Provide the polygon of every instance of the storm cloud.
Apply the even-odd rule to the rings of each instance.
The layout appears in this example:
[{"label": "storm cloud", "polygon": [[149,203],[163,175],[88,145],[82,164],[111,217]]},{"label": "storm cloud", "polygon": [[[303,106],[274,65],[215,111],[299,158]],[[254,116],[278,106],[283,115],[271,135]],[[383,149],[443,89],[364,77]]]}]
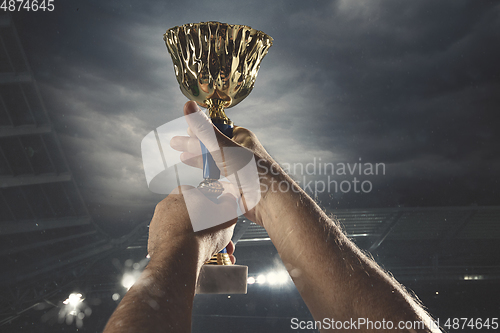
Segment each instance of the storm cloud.
[{"label": "storm cloud", "polygon": [[65,0],[56,3],[56,11],[49,13],[17,13],[12,17],[76,180],[95,220],[108,228],[121,224],[134,225],[150,217],[154,206],[162,198],[148,191],[141,159],[140,144],[143,137],[153,129],[180,116],[186,99],[180,92],[162,35],[170,27],[187,23],[213,20],[251,26],[272,36],[274,44],[263,62],[252,95],[227,113],[235,123],[253,130],[273,156],[281,163],[308,163],[320,157],[324,162],[354,163],[360,161],[386,164],[386,175],[372,178],[373,192],[365,194],[345,193],[325,194],[318,198],[322,205],[335,208],[407,206],[498,205],[499,136],[497,111],[500,104],[500,6],[497,2],[453,1],[248,1],[175,2],[171,1],[87,1]]}]

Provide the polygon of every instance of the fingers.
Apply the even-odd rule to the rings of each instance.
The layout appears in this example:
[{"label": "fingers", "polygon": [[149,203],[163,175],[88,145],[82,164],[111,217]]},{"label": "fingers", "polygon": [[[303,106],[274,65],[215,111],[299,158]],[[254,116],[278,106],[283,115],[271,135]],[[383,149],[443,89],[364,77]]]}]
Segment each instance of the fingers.
[{"label": "fingers", "polygon": [[236,260],[235,256],[233,255],[235,248],[235,246],[233,242],[231,240],[226,246],[225,248],[230,259],[232,264],[235,264]]},{"label": "fingers", "polygon": [[189,127],[194,135],[200,139],[205,145],[209,151],[217,150],[219,148],[214,128],[208,116],[201,111],[195,102],[190,101],[186,103],[184,107],[184,111],[185,117]]},{"label": "fingers", "polygon": [[198,155],[187,152],[183,152],[180,156],[181,162],[185,163],[187,165],[197,168],[202,169],[203,167],[203,160],[201,155]]},{"label": "fingers", "polygon": [[188,133],[191,137],[176,136],[171,139],[170,146],[175,150],[183,152],[180,156],[181,161],[187,165],[198,168],[203,168],[203,161],[200,143],[196,136],[192,136],[192,132],[188,128]]},{"label": "fingers", "polygon": [[[230,193],[224,193],[216,200],[218,201],[217,205],[218,205],[217,209],[220,210],[235,210],[235,209],[237,205],[237,200],[235,196]],[[236,215],[233,219],[229,220],[228,220],[227,224],[223,224],[224,227],[229,227],[227,226],[234,225],[237,221],[237,217]]]},{"label": "fingers", "polygon": [[207,148],[211,152],[219,150],[219,143],[224,146],[234,146],[233,142],[219,131],[212,123],[206,114],[202,112],[195,102],[191,101],[185,104],[184,109],[185,118],[191,130],[191,134],[199,139]]},{"label": "fingers", "polygon": [[226,247],[226,250],[230,258],[232,264],[234,265],[236,261],[236,259],[234,255],[233,254],[235,249],[235,245],[231,240]]},{"label": "fingers", "polygon": [[187,132],[189,136],[194,138],[197,139],[196,135],[194,134],[192,130],[188,127]]},{"label": "fingers", "polygon": [[226,247],[226,250],[229,255],[232,255],[234,253],[235,247],[234,243],[231,240]]},{"label": "fingers", "polygon": [[201,150],[200,141],[195,137],[176,136],[172,138],[170,142],[170,146],[175,150],[185,152],[189,152],[193,154],[201,155]]}]

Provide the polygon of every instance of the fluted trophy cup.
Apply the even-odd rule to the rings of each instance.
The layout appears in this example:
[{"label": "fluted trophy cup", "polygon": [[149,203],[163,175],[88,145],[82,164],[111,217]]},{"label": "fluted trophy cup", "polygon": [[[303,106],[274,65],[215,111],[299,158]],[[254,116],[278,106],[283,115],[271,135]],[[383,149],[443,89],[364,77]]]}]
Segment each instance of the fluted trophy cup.
[{"label": "fluted trophy cup", "polygon": [[[253,88],[262,60],[272,45],[272,38],[264,33],[244,25],[237,25],[215,22],[203,22],[177,26],[168,30],[163,37],[173,62],[175,74],[181,90],[186,97],[205,108],[214,125],[225,135],[232,138],[233,122],[225,115],[225,109],[235,106],[250,94]],[[232,265],[226,250],[224,249],[203,266],[197,285],[197,293],[246,293],[247,279],[247,266]],[[205,146],[201,143],[203,158],[203,180],[198,187],[206,196],[214,198],[222,194],[223,188],[219,181],[220,172]]]}]

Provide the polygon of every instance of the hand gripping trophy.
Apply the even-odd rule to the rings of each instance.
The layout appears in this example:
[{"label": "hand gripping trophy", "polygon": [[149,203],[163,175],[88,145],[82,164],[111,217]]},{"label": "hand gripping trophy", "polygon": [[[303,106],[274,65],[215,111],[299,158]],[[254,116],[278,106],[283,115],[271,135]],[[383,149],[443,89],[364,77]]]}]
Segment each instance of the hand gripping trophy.
[{"label": "hand gripping trophy", "polygon": [[[234,25],[216,22],[203,22],[178,26],[170,29],[165,33],[164,38],[168,50],[172,58],[175,73],[181,90],[184,95],[206,109],[211,122],[225,135],[231,139],[233,130],[233,123],[226,115],[224,109],[235,106],[251,93],[257,76],[261,61],[267,53],[272,44],[273,38],[262,32],[243,25]],[[197,293],[246,293],[247,277],[247,266],[232,265],[228,255],[224,249],[210,260],[202,269],[197,287]],[[220,177],[220,171],[206,147],[200,141],[203,158],[203,180],[198,187],[207,197],[215,198],[222,194],[224,188],[219,181]]]}]

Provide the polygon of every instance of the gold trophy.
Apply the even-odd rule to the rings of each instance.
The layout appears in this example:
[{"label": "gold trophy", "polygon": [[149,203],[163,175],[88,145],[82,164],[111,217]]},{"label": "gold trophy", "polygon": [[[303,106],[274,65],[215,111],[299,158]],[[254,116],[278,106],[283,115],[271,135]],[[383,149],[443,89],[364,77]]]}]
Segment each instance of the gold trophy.
[{"label": "gold trophy", "polygon": [[[207,110],[212,122],[222,133],[231,138],[233,129],[233,123],[226,115],[224,109],[235,106],[250,94],[253,88],[261,62],[272,45],[272,38],[264,33],[244,25],[234,25],[216,22],[204,22],[187,24],[169,29],[164,35],[164,40],[173,62],[175,74],[181,90],[185,96]],[[210,260],[203,268],[197,286],[197,293],[246,293],[247,281],[247,266],[232,265],[228,255],[224,249]],[[223,187],[219,182],[220,172],[206,148],[201,143],[203,158],[203,179],[198,188],[209,197],[217,197],[222,193]]]}]

